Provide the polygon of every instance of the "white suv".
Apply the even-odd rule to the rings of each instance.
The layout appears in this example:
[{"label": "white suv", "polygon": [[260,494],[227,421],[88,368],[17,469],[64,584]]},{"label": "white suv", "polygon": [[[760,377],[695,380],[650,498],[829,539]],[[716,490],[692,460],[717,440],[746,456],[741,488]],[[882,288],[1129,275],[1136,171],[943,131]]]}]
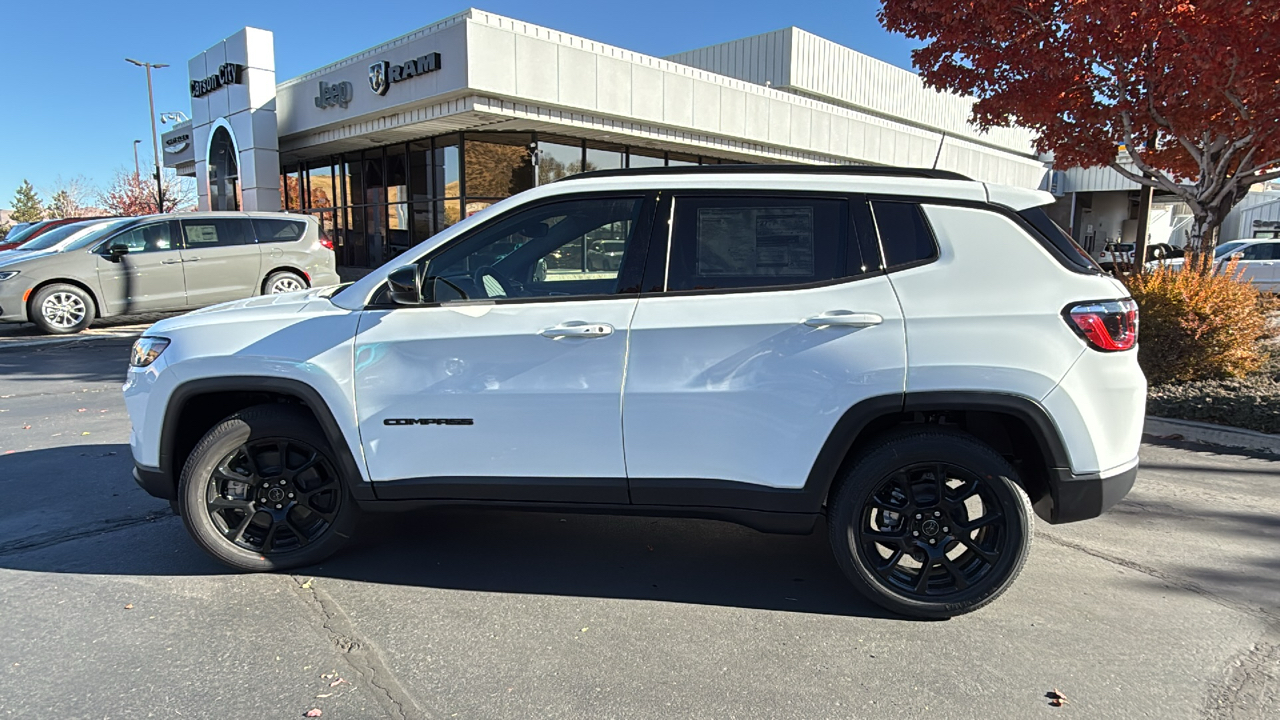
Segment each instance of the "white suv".
[{"label": "white suv", "polygon": [[[135,345],[125,390],[137,480],[150,494],[173,501],[196,541],[219,560],[244,570],[273,570],[318,562],[345,543],[360,511],[442,505],[721,518],[769,532],[809,533],[824,515],[837,560],[860,591],[879,604],[910,616],[945,617],[977,609],[1005,591],[1021,569],[1031,544],[1033,512],[1052,524],[1095,517],[1122,498],[1135,480],[1146,384],[1136,361],[1136,308],[1119,282],[1103,273],[1038,208],[1053,199],[1043,192],[988,185],[940,171],[889,168],[712,166],[588,173],[511,197],[420,245],[397,261],[348,286],[238,301],[159,322]],[[592,237],[619,238],[624,253],[617,264],[592,261]]]}]

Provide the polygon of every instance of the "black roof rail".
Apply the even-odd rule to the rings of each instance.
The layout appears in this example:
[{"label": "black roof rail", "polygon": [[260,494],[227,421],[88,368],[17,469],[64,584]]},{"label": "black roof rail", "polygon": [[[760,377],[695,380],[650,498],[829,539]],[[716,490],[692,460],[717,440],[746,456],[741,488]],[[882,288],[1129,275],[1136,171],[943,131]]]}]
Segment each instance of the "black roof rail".
[{"label": "black roof rail", "polygon": [[711,174],[753,174],[782,173],[887,177],[900,177],[970,181],[969,177],[950,171],[925,168],[847,165],[769,164],[721,164],[714,165],[680,166],[598,170],[585,172],[560,178],[557,182],[592,178],[661,175]]}]

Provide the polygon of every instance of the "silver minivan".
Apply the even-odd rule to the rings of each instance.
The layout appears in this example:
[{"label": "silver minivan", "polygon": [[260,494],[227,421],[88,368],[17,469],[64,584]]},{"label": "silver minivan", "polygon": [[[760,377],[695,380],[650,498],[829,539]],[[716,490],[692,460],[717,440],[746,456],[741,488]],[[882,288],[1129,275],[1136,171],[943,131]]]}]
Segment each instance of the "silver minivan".
[{"label": "silver minivan", "polygon": [[199,212],[80,222],[55,229],[16,249],[0,253],[0,322],[32,322],[47,333],[63,334],[84,331],[96,317],[192,309],[257,295],[289,292],[339,283],[332,243],[312,216],[285,213]]}]

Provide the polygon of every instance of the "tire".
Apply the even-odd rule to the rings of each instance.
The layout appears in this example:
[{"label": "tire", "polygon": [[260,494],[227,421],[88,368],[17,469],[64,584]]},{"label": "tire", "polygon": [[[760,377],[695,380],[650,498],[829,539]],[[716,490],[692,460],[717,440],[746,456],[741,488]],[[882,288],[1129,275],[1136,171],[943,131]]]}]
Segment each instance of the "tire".
[{"label": "tire", "polygon": [[296,273],[289,271],[278,271],[270,274],[264,283],[264,294],[268,295],[303,290],[309,287],[307,281]]},{"label": "tire", "polygon": [[[179,485],[179,513],[194,540],[215,559],[243,571],[274,571],[313,564],[332,556],[349,540],[358,521],[359,510],[349,495],[334,454],[317,422],[302,408],[285,405],[261,405],[235,413],[211,429],[196,446],[182,470]],[[280,462],[282,446],[285,463]]]},{"label": "tire", "polygon": [[96,312],[96,306],[91,296],[81,288],[68,284],[54,284],[42,288],[32,296],[28,310],[28,317],[40,330],[48,334],[68,334],[77,333],[88,328],[94,319]]},{"label": "tire", "polygon": [[[828,509],[829,540],[839,565],[860,593],[873,602],[896,613],[917,618],[941,619],[971,612],[992,602],[1012,585],[1029,555],[1033,531],[1031,506],[1011,465],[995,451],[968,435],[935,429],[892,433],[860,453],[843,479]],[[945,478],[945,489],[938,491],[937,477]]]}]

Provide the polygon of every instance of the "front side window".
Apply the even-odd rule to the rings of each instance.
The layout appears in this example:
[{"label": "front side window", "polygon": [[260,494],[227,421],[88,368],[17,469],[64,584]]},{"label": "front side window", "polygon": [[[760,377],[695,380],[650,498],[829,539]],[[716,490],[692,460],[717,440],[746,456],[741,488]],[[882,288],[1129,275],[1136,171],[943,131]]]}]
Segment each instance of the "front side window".
[{"label": "front side window", "polygon": [[425,274],[429,288],[436,278],[442,279],[468,299],[503,299],[617,294],[624,260],[632,250],[644,199],[608,197],[556,202],[517,212],[482,229],[429,259]]},{"label": "front side window", "polygon": [[187,248],[192,250],[204,248],[221,247],[241,245],[251,242],[246,231],[247,221],[233,218],[217,218],[213,219],[182,220]]},{"label": "front side window", "polygon": [[115,236],[107,243],[107,247],[119,244],[127,245],[129,254],[134,254],[146,252],[158,252],[178,249],[178,245],[171,236],[171,222],[160,222],[139,226]]},{"label": "front side window", "polygon": [[785,197],[676,197],[666,287],[670,291],[760,288],[802,285],[841,278],[848,274],[849,230],[849,205],[845,199]]}]

